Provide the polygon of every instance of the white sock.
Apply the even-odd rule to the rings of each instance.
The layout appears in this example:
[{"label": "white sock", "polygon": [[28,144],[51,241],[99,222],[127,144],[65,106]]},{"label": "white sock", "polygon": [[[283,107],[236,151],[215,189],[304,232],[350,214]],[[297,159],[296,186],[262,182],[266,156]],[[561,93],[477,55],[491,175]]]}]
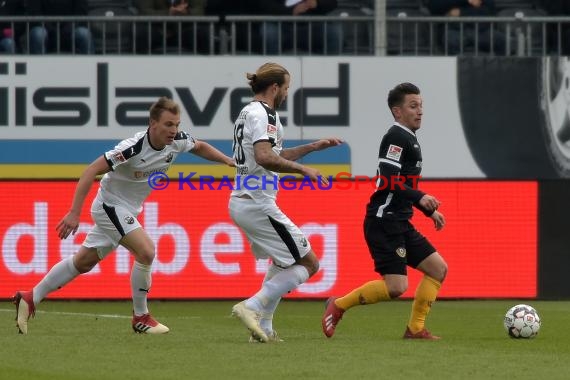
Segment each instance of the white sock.
[{"label": "white sock", "polygon": [[284,295],[293,290],[298,286],[303,283],[309,278],[309,274],[306,268],[301,265],[292,265],[292,266],[277,273],[269,280],[263,283],[262,288],[252,297],[246,300],[246,306],[251,309],[257,310],[263,312],[263,309],[267,308],[276,307],[280,298]]},{"label": "white sock", "polygon": [[38,284],[33,289],[33,298],[34,306],[38,304],[50,293],[64,286],[80,274],[73,264],[73,255],[67,258],[54,265]]},{"label": "white sock", "polygon": [[[267,334],[271,334],[273,331],[272,323],[273,319],[273,315],[282,297],[280,297],[275,300],[270,301],[262,310],[260,321],[260,326]],[[266,273],[263,283],[267,282],[271,279],[278,273],[284,270],[284,269],[271,264]]]},{"label": "white sock", "polygon": [[148,313],[147,299],[151,284],[151,265],[146,265],[135,261],[132,268],[131,275],[131,285],[133,305],[134,315],[139,316]]}]

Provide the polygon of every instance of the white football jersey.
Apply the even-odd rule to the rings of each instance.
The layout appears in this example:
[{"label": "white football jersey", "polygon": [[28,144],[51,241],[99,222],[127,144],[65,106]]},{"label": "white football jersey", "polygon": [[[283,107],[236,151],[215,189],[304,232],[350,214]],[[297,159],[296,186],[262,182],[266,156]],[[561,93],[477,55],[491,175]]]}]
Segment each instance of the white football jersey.
[{"label": "white football jersey", "polygon": [[135,214],[142,212],[142,204],[152,190],[147,178],[153,173],[160,172],[166,173],[180,152],[189,152],[195,145],[195,139],[185,132],[178,132],[172,144],[166,146],[160,150],[156,150],[150,145],[148,131],[144,131],[122,141],[113,149],[103,154],[108,163],[111,171],[105,174],[101,181],[97,196],[98,200],[110,206],[121,205]]},{"label": "white football jersey", "polygon": [[277,112],[261,101],[253,101],[242,109],[234,125],[233,156],[236,163],[236,175],[232,195],[242,195],[246,194],[258,201],[269,199],[275,199],[278,188],[279,174],[266,169],[257,163],[254,156],[254,143],[261,141],[269,141],[274,152],[279,156],[282,150],[284,131]]}]

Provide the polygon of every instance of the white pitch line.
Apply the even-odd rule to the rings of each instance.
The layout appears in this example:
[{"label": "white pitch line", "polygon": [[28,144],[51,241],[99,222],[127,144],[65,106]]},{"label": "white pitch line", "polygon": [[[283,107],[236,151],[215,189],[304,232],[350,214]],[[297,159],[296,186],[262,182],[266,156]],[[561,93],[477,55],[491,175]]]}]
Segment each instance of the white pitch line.
[{"label": "white pitch line", "polygon": [[[85,317],[106,318],[130,319],[133,317],[132,316],[112,314],[101,314],[85,313],[67,312],[47,311],[37,310],[36,313],[39,314],[52,314],[57,315],[78,316]],[[0,309],[0,312],[8,312],[15,313],[15,309]]]},{"label": "white pitch line", "polygon": [[[103,314],[87,313],[69,312],[47,311],[40,310],[36,310],[36,314],[49,314],[56,315],[73,316],[95,318],[123,319],[132,319],[132,316],[125,315],[111,314]],[[179,319],[186,320],[189,319],[200,319],[203,317],[197,316],[179,316],[174,318]],[[4,312],[15,313],[15,309],[0,309],[0,312]]]}]

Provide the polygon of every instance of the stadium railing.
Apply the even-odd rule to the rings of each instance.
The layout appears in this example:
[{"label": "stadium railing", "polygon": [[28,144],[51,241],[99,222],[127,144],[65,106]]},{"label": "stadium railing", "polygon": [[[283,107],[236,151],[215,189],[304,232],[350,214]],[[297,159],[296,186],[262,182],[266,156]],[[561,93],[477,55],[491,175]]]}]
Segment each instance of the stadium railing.
[{"label": "stadium railing", "polygon": [[[188,31],[188,24],[193,31],[194,46],[190,49],[183,47],[180,38],[174,38],[178,42],[173,46],[168,44],[165,32],[157,47],[148,50],[143,54],[199,54],[262,55],[266,53],[266,35],[260,32],[268,22],[283,26],[288,25],[295,42],[289,47],[278,46],[276,55],[295,55],[332,54],[326,42],[320,51],[315,50],[313,32],[320,29],[325,36],[333,25],[341,25],[340,51],[333,53],[343,55],[401,55],[422,56],[467,55],[526,56],[555,54],[560,55],[567,54],[570,49],[570,40],[566,34],[570,29],[570,17],[527,17],[523,15],[484,17],[459,17],[403,16],[390,16],[378,21],[373,15],[369,16],[228,16],[223,20],[216,16],[111,16],[59,17],[0,17],[0,24],[10,25],[14,30],[19,54],[29,54],[27,35],[33,25],[59,24],[86,25],[93,34],[96,54],[140,54],[141,32],[149,45],[153,36],[148,32],[149,27],[173,30],[179,36]],[[74,54],[72,37],[69,51],[63,51],[61,40],[62,36],[58,34],[51,54]],[[199,28],[206,31],[206,48],[198,51],[196,41]],[[458,35],[457,44],[451,49],[452,34]],[[283,29],[279,27],[278,40],[283,41]],[[309,25],[308,34],[296,32]],[[298,48],[303,38],[307,40],[304,48]],[[377,36],[386,36],[379,42]],[[489,45],[485,50],[480,45]]]}]

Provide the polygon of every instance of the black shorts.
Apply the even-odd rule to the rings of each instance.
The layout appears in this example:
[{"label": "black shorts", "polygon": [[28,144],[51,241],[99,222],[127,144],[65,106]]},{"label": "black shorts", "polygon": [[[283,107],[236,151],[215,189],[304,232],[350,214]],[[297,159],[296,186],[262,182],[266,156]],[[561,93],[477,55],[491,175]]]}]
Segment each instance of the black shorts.
[{"label": "black shorts", "polygon": [[423,260],[436,251],[430,242],[421,234],[416,229],[409,221],[384,221],[375,217],[366,217],[364,221],[364,233],[367,244],[375,265],[375,271],[382,275],[391,274],[396,274],[407,275],[407,265],[415,269]]}]

